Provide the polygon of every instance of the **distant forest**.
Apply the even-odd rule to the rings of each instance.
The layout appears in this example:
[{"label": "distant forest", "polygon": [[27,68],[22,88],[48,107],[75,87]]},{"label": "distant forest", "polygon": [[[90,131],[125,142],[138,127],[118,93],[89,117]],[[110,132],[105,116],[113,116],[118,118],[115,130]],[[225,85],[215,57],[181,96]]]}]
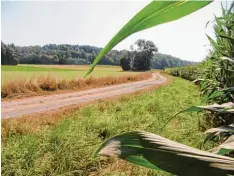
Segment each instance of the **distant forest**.
[{"label": "distant forest", "polygon": [[[1,45],[2,51],[7,49],[12,52],[15,58],[19,64],[77,64],[79,65],[92,63],[95,58],[102,48],[86,45],[74,45],[64,44],[58,45],[54,44],[50,44],[42,46],[15,46],[14,44],[6,45],[1,41]],[[162,69],[170,67],[175,67],[196,64],[196,62],[187,61],[165,54],[157,53],[153,56],[152,63],[152,69]],[[100,61],[99,65],[120,65],[120,59],[127,50],[118,51],[116,50],[112,50]],[[8,64],[5,60],[9,58],[7,56],[7,52],[1,54],[1,58],[2,64]]]}]

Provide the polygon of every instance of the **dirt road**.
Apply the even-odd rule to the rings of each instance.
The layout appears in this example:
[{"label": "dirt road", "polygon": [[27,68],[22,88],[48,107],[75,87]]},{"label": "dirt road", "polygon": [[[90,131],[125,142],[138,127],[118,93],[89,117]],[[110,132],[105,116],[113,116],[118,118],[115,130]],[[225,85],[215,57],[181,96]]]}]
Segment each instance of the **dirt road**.
[{"label": "dirt road", "polygon": [[2,101],[1,109],[2,111],[2,118],[21,117],[19,116],[37,113],[42,113],[46,111],[77,104],[86,103],[90,101],[101,99],[108,98],[124,94],[130,93],[147,88],[157,85],[161,84],[167,80],[167,78],[157,73],[152,73],[152,78],[142,81],[117,85],[110,86],[102,88],[98,88],[82,91],[72,92],[60,94],[42,96],[38,96],[27,98],[16,100],[6,101]]}]

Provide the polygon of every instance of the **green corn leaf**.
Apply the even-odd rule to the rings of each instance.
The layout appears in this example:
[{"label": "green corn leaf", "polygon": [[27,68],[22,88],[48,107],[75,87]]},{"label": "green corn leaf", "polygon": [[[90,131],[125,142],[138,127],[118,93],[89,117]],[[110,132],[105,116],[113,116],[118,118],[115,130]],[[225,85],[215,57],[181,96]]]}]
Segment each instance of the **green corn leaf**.
[{"label": "green corn leaf", "polygon": [[228,16],[233,10],[234,6],[234,2],[233,1],[227,13]]},{"label": "green corn leaf", "polygon": [[125,158],[125,160],[130,162],[134,164],[140,165],[141,166],[146,167],[151,169],[160,170],[160,169],[145,159],[144,157],[140,156],[127,156],[129,157]]},{"label": "green corn leaf", "polygon": [[161,130],[163,130],[167,124],[179,114],[181,113],[190,112],[200,112],[206,110],[206,111],[215,112],[219,114],[234,114],[234,103],[230,102],[222,104],[221,105],[217,104],[216,104],[205,106],[193,106],[179,112],[172,116],[164,125]]},{"label": "green corn leaf", "polygon": [[215,40],[210,37],[211,36],[206,35],[211,44],[214,49],[223,54],[226,54],[224,53],[223,53],[221,49],[223,47],[219,45]]},{"label": "green corn leaf", "polygon": [[[97,151],[95,152],[94,157],[98,155],[112,156],[116,156],[120,158],[128,161],[138,165],[150,168],[160,169],[173,174],[183,176],[209,176],[207,175],[218,176],[223,175],[232,174],[234,170],[234,159],[229,157],[222,156],[207,152],[196,149],[179,143],[162,137],[152,133],[137,131],[133,132],[130,132],[119,135],[112,138],[103,143]],[[139,157],[141,159],[138,161]]]},{"label": "green corn leaf", "polygon": [[85,77],[89,75],[93,70],[98,63],[103,57],[106,54],[115,46],[120,42],[132,34],[152,27],[161,24],[176,20],[183,17],[188,15],[202,8],[212,2],[213,1],[188,1],[182,0],[180,1],[153,1],[144,8],[138,13],[119,31],[108,43],[101,51],[95,59],[92,64],[89,70],[86,74]]},{"label": "green corn leaf", "polygon": [[217,147],[211,150],[212,153],[215,153],[221,155],[225,155],[229,153],[234,151],[234,135],[231,135],[227,140]]},{"label": "green corn leaf", "polygon": [[224,35],[218,35],[219,37],[228,39],[232,42],[234,42],[234,38],[230,36]]},{"label": "green corn leaf", "polygon": [[223,17],[224,16],[226,15],[226,11],[224,7],[223,8],[223,3],[221,3],[222,13]]},{"label": "green corn leaf", "polygon": [[[234,134],[234,127],[233,125],[229,125],[227,126],[222,126],[214,128],[208,129],[205,133],[206,135],[207,133],[207,135],[204,141],[204,145],[207,141],[215,140],[213,139],[218,139],[218,141],[222,140],[228,136],[230,136]],[[216,151],[218,151],[217,149]]]},{"label": "green corn leaf", "polygon": [[190,112],[199,112],[203,110],[204,109],[199,108],[201,107],[195,106],[191,106],[193,107],[189,107],[189,108],[179,112],[175,114],[165,123],[161,129],[162,131],[164,129],[167,124],[179,114],[181,113]]},{"label": "green corn leaf", "polygon": [[211,111],[212,112],[216,112],[220,114],[229,114],[234,113],[234,103],[230,102],[229,103],[225,103],[220,105],[218,104],[211,105],[205,106],[194,106],[187,109],[183,111],[182,111],[178,113],[187,112],[199,112],[203,110]]},{"label": "green corn leaf", "polygon": [[185,110],[181,111],[180,112],[175,115],[178,115],[179,113],[188,112],[199,112],[203,110],[204,110],[220,113],[234,113],[234,103],[230,102],[222,104],[221,105],[217,104],[205,106],[193,106]]},{"label": "green corn leaf", "polygon": [[[224,93],[229,93],[234,92],[234,87],[227,87],[229,88],[219,89],[221,90],[216,90],[207,95],[202,98],[202,103],[204,103],[211,99],[212,99],[223,96],[224,95],[226,94]],[[229,70],[227,71],[234,72],[234,70]],[[227,70],[226,68],[225,70]]]},{"label": "green corn leaf", "polygon": [[222,156],[227,154],[231,152],[232,151],[234,150],[230,149],[221,148],[217,153],[218,155],[222,155]]},{"label": "green corn leaf", "polygon": [[217,90],[218,91],[213,91],[213,92],[207,95],[202,98],[202,103],[208,102],[208,100],[216,98],[221,96],[224,95],[224,92]]}]

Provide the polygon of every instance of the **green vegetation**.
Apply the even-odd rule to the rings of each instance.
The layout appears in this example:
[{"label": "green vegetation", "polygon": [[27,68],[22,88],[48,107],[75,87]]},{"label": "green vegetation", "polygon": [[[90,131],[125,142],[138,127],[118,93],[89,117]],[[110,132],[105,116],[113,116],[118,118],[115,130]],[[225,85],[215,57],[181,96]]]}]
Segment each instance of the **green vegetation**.
[{"label": "green vegetation", "polygon": [[[89,67],[84,65],[80,66],[70,65],[63,66],[59,65],[19,65],[17,66],[1,66],[2,70],[2,83],[5,83],[10,81],[27,79],[28,80],[37,78],[42,77],[54,77],[59,80],[66,79],[74,79],[83,77]],[[98,68],[90,75],[96,77],[115,76],[134,75],[140,73],[138,72],[123,72],[121,68],[122,67],[112,66],[98,66]]]},{"label": "green vegetation", "polygon": [[159,50],[158,49],[155,44],[151,41],[147,41],[143,39],[138,39],[134,44],[130,46],[131,50],[131,52],[126,53],[126,55],[121,58],[120,64],[123,70],[143,71],[150,70],[151,70],[151,65],[152,67],[151,61],[153,57],[154,53],[155,53]]},{"label": "green vegetation", "polygon": [[[54,127],[50,127],[46,123],[39,132],[37,128],[33,126],[35,118],[30,126],[35,129],[35,133],[29,132],[25,129],[25,123],[19,124],[21,130],[15,131],[12,125],[2,148],[2,175],[87,175],[92,173],[95,175],[124,175],[130,172],[133,175],[157,175],[161,176],[169,174],[151,170],[134,165],[114,160],[99,160],[91,161],[90,157],[100,144],[108,138],[127,131],[136,130],[143,130],[155,133],[176,141],[195,147],[199,147],[202,143],[204,138],[203,132],[201,132],[198,123],[203,123],[197,119],[202,119],[202,114],[198,115],[194,114],[181,114],[162,130],[161,129],[167,120],[175,113],[200,102],[199,95],[199,88],[191,83],[180,78],[175,78],[172,84],[168,86],[162,87],[157,90],[138,95],[130,96],[124,96],[118,100],[114,101],[104,101],[97,104],[86,107],[69,115],[64,116],[65,120],[61,121]],[[2,135],[5,129],[3,124],[2,129]]]},{"label": "green vegetation", "polygon": [[[209,40],[212,47],[210,54],[207,58],[205,62],[207,66],[203,73],[202,80],[203,78],[202,85],[203,95],[209,95],[219,90],[234,87],[234,31],[234,27],[233,23],[234,19],[234,3],[233,1],[229,9],[225,9],[222,7],[223,12],[222,17],[216,17],[215,20],[214,30],[216,38],[216,40],[212,39],[211,37],[207,36]],[[213,98],[213,102],[220,103],[230,102],[230,101],[234,102],[233,93],[226,92],[224,98],[220,99]]]},{"label": "green vegetation", "polygon": [[201,77],[202,71],[202,66],[200,65],[196,65],[192,66],[182,67],[168,68],[164,70],[169,74],[173,76],[179,77],[192,81],[196,80]]},{"label": "green vegetation", "polygon": [[[203,96],[204,102],[209,103],[214,103],[213,105],[201,106],[195,106],[185,110],[187,112],[198,112],[204,110],[208,111],[207,115],[209,119],[215,123],[213,127],[215,127],[206,131],[207,136],[207,140],[212,140],[218,142],[219,146],[213,149],[213,153],[226,156],[233,157],[234,151],[234,73],[234,32],[233,34],[234,28],[233,24],[234,16],[234,1],[231,5],[228,10],[222,7],[222,17],[216,17],[215,20],[214,30],[216,36],[216,40],[212,39],[211,37],[207,36],[211,44],[212,48],[210,54],[207,58],[205,62],[207,66],[205,68],[202,72],[201,81],[201,93]],[[232,164],[232,175],[234,171],[234,161]]]},{"label": "green vegetation", "polygon": [[28,66],[24,66],[20,65],[22,66],[3,66],[1,67],[2,71],[31,71],[29,72],[34,71],[76,71],[75,69],[57,68],[48,68],[44,67]]},{"label": "green vegetation", "polygon": [[[120,65],[124,71],[135,70],[145,70],[149,69],[149,67],[153,69],[161,69],[178,67],[190,65],[190,66],[198,64],[198,63],[195,62],[182,60],[173,56],[164,54],[158,53],[153,52],[152,55],[148,56],[145,58],[144,54],[142,55],[139,51],[130,51],[124,50],[121,55],[120,58]],[[141,68],[142,66],[148,65],[146,64],[145,64],[149,59],[148,66],[148,68]],[[147,50],[147,47],[145,47],[144,50]],[[177,75],[172,75],[175,76],[179,76]],[[139,39],[140,41],[143,39]]]},{"label": "green vegetation", "polygon": [[[94,46],[66,45],[67,44],[59,45],[51,44],[43,46],[27,46],[22,47],[20,46],[16,46],[12,44],[8,45],[3,44],[3,46],[7,46],[9,48],[17,54],[17,58],[20,64],[48,64],[53,65],[51,64],[69,65],[73,64],[78,65],[86,65],[92,63],[95,58],[100,51],[102,49]],[[195,64],[195,62],[182,60],[169,55],[159,53],[155,53],[152,60],[152,69],[163,69],[167,67],[183,66]],[[111,50],[107,55],[103,57],[99,64],[102,65],[113,65],[118,66],[121,64],[120,61],[122,57],[126,56],[126,53],[133,53],[127,50],[116,51],[118,50]]]},{"label": "green vegetation", "polygon": [[18,64],[17,55],[17,54],[14,49],[13,50],[10,46],[6,45],[2,42],[1,43],[1,64],[4,65],[16,65]]},{"label": "green vegetation", "polygon": [[[228,11],[223,8],[223,16],[216,19],[215,31],[216,35],[216,41],[208,36],[213,48],[205,63],[206,67],[201,69],[196,67],[192,68],[186,68],[183,72],[178,69],[174,71],[178,76],[182,75],[191,81],[196,74],[202,75],[201,84],[201,93],[206,97],[202,102],[219,104],[203,106],[193,106],[201,103],[199,99],[199,88],[187,81],[178,78],[169,86],[161,88],[157,91],[131,97],[122,97],[119,101],[101,102],[94,106],[90,106],[74,112],[54,127],[47,123],[39,130],[34,133],[28,132],[24,127],[13,129],[10,120],[8,125],[3,126],[4,142],[5,146],[2,151],[2,175],[60,175],[108,175],[109,173],[119,175],[129,172],[133,175],[170,175],[157,170],[160,169],[173,174],[184,176],[188,174],[194,176],[199,175],[203,176],[210,175],[232,175],[234,170],[234,129],[233,125],[234,119],[234,76],[233,17],[234,2]],[[94,61],[86,76],[90,74],[102,58],[116,45],[131,34],[160,24],[178,19],[191,13],[207,5],[211,1],[153,1],[142,10],[123,27],[101,51]],[[89,159],[92,153],[106,138],[111,138],[103,143],[95,153],[100,155],[115,156],[139,165],[156,170],[151,170],[123,163],[118,167],[119,162],[113,159],[97,160],[93,161]],[[190,114],[181,112],[199,112],[203,110],[209,111],[202,119],[203,114]],[[131,130],[141,130],[153,132],[130,132],[119,135],[115,135]],[[206,131],[204,135],[201,129],[205,130],[212,125],[212,128]],[[213,149],[208,152],[195,149],[198,148],[204,150]]]},{"label": "green vegetation", "polygon": [[155,69],[161,69],[177,67],[185,66],[190,65],[194,65],[198,64],[197,62],[182,60],[173,56],[159,53],[155,53],[153,57],[151,63],[152,61],[152,68]]},{"label": "green vegetation", "polygon": [[179,19],[194,12],[211,3],[211,1],[173,1],[169,2],[165,1],[166,2],[160,1],[153,1],[150,3],[139,12],[124,26],[122,28],[108,43],[100,52],[93,62],[91,66],[89,71],[87,72],[86,76],[92,72],[95,67],[110,50],[119,43],[126,38],[131,35],[135,33],[155,26],[172,21]]},{"label": "green vegetation", "polygon": [[[234,149],[234,129],[233,125],[234,120],[233,116],[234,112],[234,74],[234,54],[233,13],[234,1],[229,9],[222,8],[223,13],[221,18],[216,18],[216,24],[214,27],[217,40],[216,41],[208,36],[213,49],[206,62],[210,64],[205,70],[198,70],[203,76],[201,86],[203,95],[207,95],[206,99],[207,103],[209,100],[225,104],[219,105],[215,104],[210,106],[193,106],[176,114],[177,116],[181,112],[198,112],[202,110],[212,111],[209,117],[215,117],[215,121],[219,120],[219,125],[226,125],[210,129],[205,133],[211,133],[205,141],[214,140],[222,143],[218,148],[212,149],[213,153],[201,151],[161,137],[152,133],[140,132],[131,132],[116,136],[103,143],[95,153],[95,156],[99,154],[109,156],[115,156],[136,164],[153,169],[160,169],[176,175],[205,175],[228,175],[233,174],[234,168],[234,161],[233,157]],[[123,39],[136,32],[167,22],[178,19],[195,11],[210,3],[211,2],[193,1],[161,2],[153,1],[136,15],[114,36],[100,53],[94,61],[87,75],[92,72],[94,68],[104,55]],[[196,68],[190,69],[187,68],[183,73],[188,78],[192,80],[192,70],[197,72]],[[218,156],[220,155],[226,155],[230,157]],[[211,122],[214,119],[210,118]]]},{"label": "green vegetation", "polygon": [[234,77],[234,59],[233,61],[234,55],[234,38],[233,29],[234,31],[233,22],[233,18],[234,13],[232,11],[234,6],[233,2],[230,8],[226,10],[222,7],[223,12],[222,17],[216,17],[215,22],[214,29],[216,37],[216,40],[212,39],[211,37],[207,36],[209,40],[212,47],[210,53],[204,62],[196,66],[191,66],[165,69],[167,70],[165,71],[174,76],[179,76],[186,79],[191,80],[200,80],[201,91],[202,95],[206,98],[208,102],[213,103],[215,102],[219,104],[229,102],[233,102],[233,97]]}]

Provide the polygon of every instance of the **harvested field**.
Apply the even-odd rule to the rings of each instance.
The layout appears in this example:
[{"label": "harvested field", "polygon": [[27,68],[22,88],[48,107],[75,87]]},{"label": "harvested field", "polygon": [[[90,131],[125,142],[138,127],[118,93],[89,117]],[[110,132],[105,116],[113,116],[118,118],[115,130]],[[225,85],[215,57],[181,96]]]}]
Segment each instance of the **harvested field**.
[{"label": "harvested field", "polygon": [[1,85],[1,97],[4,98],[22,97],[29,96],[46,94],[46,93],[59,90],[81,90],[105,86],[125,83],[143,80],[151,77],[151,73],[147,72],[149,73],[144,73],[132,75],[131,74],[123,76],[116,77],[112,76],[100,77],[97,78],[92,76],[88,78],[68,79],[59,80],[54,77],[50,76],[41,76],[37,78],[25,79],[21,79],[14,81],[10,81]]}]

